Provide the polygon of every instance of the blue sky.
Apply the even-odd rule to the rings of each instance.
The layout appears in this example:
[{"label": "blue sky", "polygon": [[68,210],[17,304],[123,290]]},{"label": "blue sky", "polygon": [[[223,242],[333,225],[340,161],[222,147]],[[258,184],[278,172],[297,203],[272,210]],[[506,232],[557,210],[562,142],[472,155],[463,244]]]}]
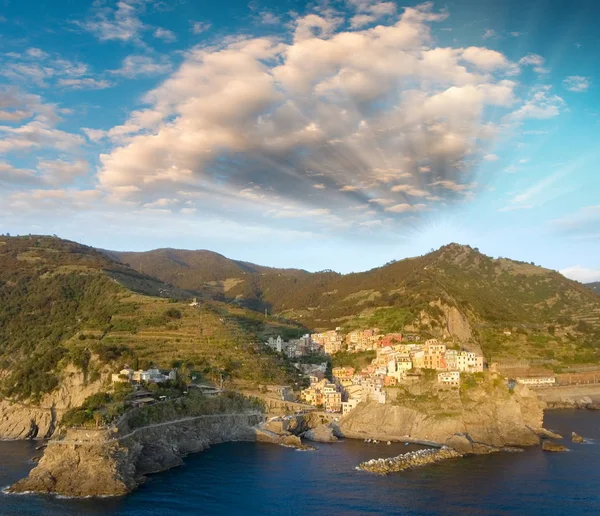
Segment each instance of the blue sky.
[{"label": "blue sky", "polygon": [[600,280],[600,134],[599,3],[588,0],[402,2],[367,0],[301,2],[156,0],[36,1],[1,0],[0,5],[0,233],[47,233],[114,250],[145,250],[160,247],[203,248],[266,265],[356,271],[427,251],[453,241],[471,245],[490,255],[533,261],[582,281]]}]

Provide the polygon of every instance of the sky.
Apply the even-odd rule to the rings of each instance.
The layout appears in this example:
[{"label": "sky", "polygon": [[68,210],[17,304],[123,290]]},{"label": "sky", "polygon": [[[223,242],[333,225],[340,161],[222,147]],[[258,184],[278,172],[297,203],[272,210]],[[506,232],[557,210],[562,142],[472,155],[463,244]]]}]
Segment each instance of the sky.
[{"label": "sky", "polygon": [[365,270],[395,259],[419,255],[451,242],[469,244],[487,254],[534,262],[584,282],[600,280],[600,51],[600,3],[595,0],[454,0],[424,3],[371,0],[274,1],[114,0],[0,0],[0,233],[55,235],[106,249],[140,251],[163,247],[212,250],[230,257],[272,266],[347,272]]}]

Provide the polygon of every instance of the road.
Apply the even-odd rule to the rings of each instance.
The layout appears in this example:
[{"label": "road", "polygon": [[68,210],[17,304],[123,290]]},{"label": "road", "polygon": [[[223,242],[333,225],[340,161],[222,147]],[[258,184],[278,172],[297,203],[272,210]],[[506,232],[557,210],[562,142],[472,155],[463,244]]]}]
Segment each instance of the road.
[{"label": "road", "polygon": [[[175,420],[153,424],[138,428],[127,434],[102,441],[98,441],[98,444],[103,444],[109,442],[114,442],[129,438],[133,436],[137,433],[144,430],[166,426],[208,418],[238,416],[264,416],[264,414],[260,412],[245,412],[241,413],[212,414],[183,418]],[[47,444],[75,445],[96,444],[91,441],[71,440],[51,440]]]}]

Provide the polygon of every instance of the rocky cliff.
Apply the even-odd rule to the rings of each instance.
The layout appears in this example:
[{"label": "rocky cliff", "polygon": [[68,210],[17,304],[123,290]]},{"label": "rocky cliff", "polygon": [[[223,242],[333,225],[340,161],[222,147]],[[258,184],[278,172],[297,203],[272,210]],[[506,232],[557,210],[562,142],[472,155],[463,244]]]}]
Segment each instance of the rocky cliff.
[{"label": "rocky cliff", "polygon": [[504,386],[489,380],[483,384],[466,390],[454,389],[445,393],[435,400],[436,408],[431,401],[427,407],[421,398],[409,395],[399,396],[392,404],[362,403],[339,422],[339,431],[346,437],[353,438],[426,442],[438,445],[446,445],[461,453],[487,453],[511,446],[526,446],[538,444],[543,421],[543,406],[532,391],[523,386],[517,386],[512,393]]},{"label": "rocky cliff", "polygon": [[62,440],[50,441],[42,458],[28,476],[11,487],[9,491],[15,493],[34,492],[58,494],[75,497],[92,496],[119,496],[130,492],[143,482],[145,475],[181,465],[186,454],[202,451],[213,444],[230,441],[256,441],[256,426],[262,419],[262,415],[255,413],[232,413],[201,416],[173,422],[161,423],[140,428],[124,434],[118,429],[93,431],[70,429]]},{"label": "rocky cliff", "polygon": [[85,382],[84,374],[70,364],[63,372],[60,384],[58,388],[45,396],[36,404],[6,400],[0,400],[0,439],[19,439],[50,438],[55,433],[57,426],[65,412],[71,408],[80,406],[87,397],[101,390],[102,386],[101,380],[94,382]]}]

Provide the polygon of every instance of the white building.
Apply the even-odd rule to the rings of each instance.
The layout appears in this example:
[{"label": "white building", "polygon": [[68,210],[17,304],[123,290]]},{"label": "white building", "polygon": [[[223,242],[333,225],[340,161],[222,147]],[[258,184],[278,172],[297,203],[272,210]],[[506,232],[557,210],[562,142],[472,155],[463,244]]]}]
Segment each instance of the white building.
[{"label": "white building", "polygon": [[517,383],[525,385],[538,386],[550,386],[555,385],[556,381],[556,377],[519,377],[515,379]]},{"label": "white building", "polygon": [[460,385],[460,372],[456,371],[451,371],[449,372],[442,372],[438,373],[438,383],[443,385],[456,386]]},{"label": "white building", "polygon": [[360,403],[360,399],[356,398],[349,398],[347,402],[342,402],[342,415],[346,415],[347,414],[356,408],[356,406]]}]

